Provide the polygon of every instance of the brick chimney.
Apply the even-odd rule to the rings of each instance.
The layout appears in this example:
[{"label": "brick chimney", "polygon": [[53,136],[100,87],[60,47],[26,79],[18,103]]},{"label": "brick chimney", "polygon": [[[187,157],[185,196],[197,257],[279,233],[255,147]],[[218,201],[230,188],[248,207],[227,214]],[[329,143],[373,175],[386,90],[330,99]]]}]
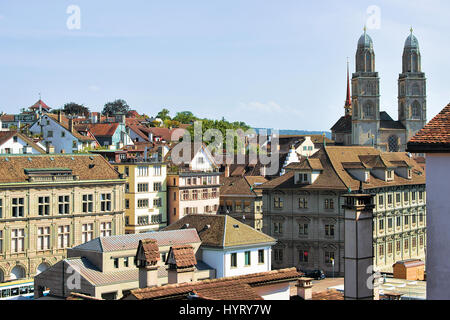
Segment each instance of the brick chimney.
[{"label": "brick chimney", "polygon": [[314,279],[310,278],[303,277],[298,279],[298,283],[296,284],[297,290],[297,295],[305,300],[312,300],[312,280]]},{"label": "brick chimney", "polygon": [[160,257],[159,248],[156,239],[145,239],[139,241],[139,243],[135,257],[136,259],[137,266],[139,270],[139,288],[146,288],[156,286],[158,285],[158,261],[160,261]]},{"label": "brick chimney", "polygon": [[62,117],[63,113],[64,112],[60,111],[58,113],[58,122],[61,123],[62,123]]},{"label": "brick chimney", "polygon": [[169,266],[168,271],[168,283],[171,284],[179,283],[192,282],[194,277],[195,266],[197,263],[195,255],[194,248],[190,245],[179,245],[175,246],[171,246],[166,263]]},{"label": "brick chimney", "polygon": [[230,177],[230,166],[227,164],[225,164],[224,177]]},{"label": "brick chimney", "polygon": [[69,130],[72,134],[74,131],[74,125],[73,120],[71,117],[69,120]]}]

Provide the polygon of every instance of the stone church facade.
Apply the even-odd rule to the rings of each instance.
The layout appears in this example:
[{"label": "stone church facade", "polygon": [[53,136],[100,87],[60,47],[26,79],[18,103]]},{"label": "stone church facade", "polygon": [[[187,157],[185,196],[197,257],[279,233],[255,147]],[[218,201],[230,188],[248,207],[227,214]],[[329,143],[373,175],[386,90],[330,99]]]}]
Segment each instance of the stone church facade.
[{"label": "stone church facade", "polygon": [[405,42],[402,60],[402,72],[399,76],[398,85],[398,121],[393,120],[388,113],[380,110],[380,79],[375,67],[375,54],[372,40],[365,30],[358,42],[356,56],[356,69],[352,76],[351,83],[351,99],[350,96],[350,80],[348,74],[347,97],[345,105],[345,113],[331,129],[333,140],[342,145],[352,145],[373,146],[382,151],[396,152],[405,151],[407,141],[426,125],[426,78],[421,69],[421,57],[418,40],[412,33],[412,30]]}]

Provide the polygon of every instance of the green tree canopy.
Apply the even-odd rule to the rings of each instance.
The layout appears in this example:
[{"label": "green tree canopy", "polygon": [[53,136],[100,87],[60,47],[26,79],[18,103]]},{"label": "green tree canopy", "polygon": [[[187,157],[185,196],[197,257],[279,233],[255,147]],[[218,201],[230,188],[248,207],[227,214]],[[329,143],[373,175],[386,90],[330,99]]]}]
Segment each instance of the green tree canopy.
[{"label": "green tree canopy", "polygon": [[172,118],[169,115],[170,111],[168,109],[164,108],[157,114],[157,116],[156,117],[161,119],[162,121],[169,120]]},{"label": "green tree canopy", "polygon": [[89,109],[83,105],[82,104],[78,104],[73,102],[68,102],[70,103],[67,103],[63,106],[62,111],[66,114],[83,116],[87,116],[89,113]]},{"label": "green tree canopy", "polygon": [[130,110],[130,106],[125,102],[127,101],[120,99],[114,100],[116,101],[106,103],[103,108],[102,113],[103,115],[107,115],[109,116],[117,114],[126,114]]},{"label": "green tree canopy", "polygon": [[188,111],[181,111],[183,112],[178,112],[174,118],[171,120],[177,121],[183,124],[190,124],[197,120],[198,120],[198,118],[194,116],[192,112]]}]

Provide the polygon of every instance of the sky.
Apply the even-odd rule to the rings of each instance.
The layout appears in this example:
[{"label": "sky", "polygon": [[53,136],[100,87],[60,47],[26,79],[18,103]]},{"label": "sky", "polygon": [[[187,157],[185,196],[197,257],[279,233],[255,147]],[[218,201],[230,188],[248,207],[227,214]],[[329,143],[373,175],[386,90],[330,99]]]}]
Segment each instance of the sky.
[{"label": "sky", "polygon": [[[422,58],[422,68],[427,78],[427,119],[431,119],[450,102],[449,83],[450,21],[448,17],[450,2],[445,0],[330,1],[274,0],[142,0],[115,1],[93,0],[42,0],[38,1],[0,0],[0,111],[14,113],[35,103],[41,94],[43,101],[53,108],[59,108],[69,101],[83,104],[93,111],[101,111],[105,103],[117,99],[125,99],[132,108],[148,115],[155,115],[163,108],[169,109],[172,115],[187,110],[200,117],[245,122],[254,127],[306,130],[329,130],[344,112],[347,56],[353,73],[357,42],[366,24],[374,43],[377,70],[380,77],[381,109],[397,120],[397,83],[404,43],[412,28],[419,41]],[[73,5],[80,10],[72,11]]]}]

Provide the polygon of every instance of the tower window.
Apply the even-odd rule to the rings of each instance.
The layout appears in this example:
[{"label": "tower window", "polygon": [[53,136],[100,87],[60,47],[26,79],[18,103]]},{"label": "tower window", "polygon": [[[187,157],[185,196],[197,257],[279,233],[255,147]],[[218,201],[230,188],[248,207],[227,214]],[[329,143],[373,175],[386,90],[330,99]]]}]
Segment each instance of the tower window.
[{"label": "tower window", "polygon": [[374,112],[373,104],[370,101],[366,103],[363,108],[363,114],[364,118],[369,118],[373,116]]},{"label": "tower window", "polygon": [[412,118],[415,119],[419,119],[421,118],[421,114],[420,105],[417,101],[415,101],[412,106]]}]

